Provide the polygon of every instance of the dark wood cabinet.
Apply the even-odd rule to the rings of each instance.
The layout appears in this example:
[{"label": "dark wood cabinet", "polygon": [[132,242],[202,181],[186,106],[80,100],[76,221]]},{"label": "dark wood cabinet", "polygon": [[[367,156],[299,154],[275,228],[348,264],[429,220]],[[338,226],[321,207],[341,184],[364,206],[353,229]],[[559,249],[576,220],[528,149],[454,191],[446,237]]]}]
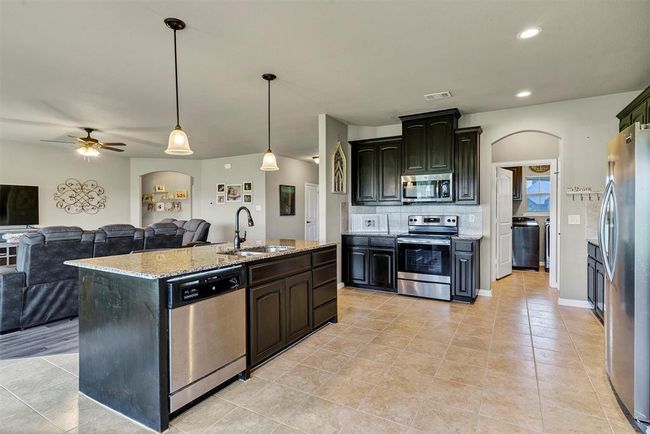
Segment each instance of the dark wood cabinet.
[{"label": "dark wood cabinet", "polygon": [[636,122],[645,123],[650,123],[650,85],[621,111],[617,115],[619,122],[619,132]]},{"label": "dark wood cabinet", "polygon": [[352,165],[353,197],[355,203],[375,203],[378,197],[377,190],[378,171],[377,158],[377,147],[372,144],[365,144],[352,147]]},{"label": "dark wood cabinet", "polygon": [[513,199],[518,201],[522,200],[522,193],[523,173],[523,169],[520,165],[516,167],[507,167],[503,168],[513,172]]},{"label": "dark wood cabinet", "polygon": [[346,284],[353,286],[384,290],[396,292],[396,238],[391,236],[376,237],[343,235],[343,248],[344,272],[343,279]]},{"label": "dark wood cabinet", "polygon": [[255,365],[279,351],[286,345],[285,311],[285,280],[279,280],[252,288],[250,299],[250,333],[251,365]]},{"label": "dark wood cabinet", "polygon": [[401,204],[401,157],[402,137],[388,137],[387,138],[371,139],[351,142],[351,161],[352,199],[353,205],[392,205]]},{"label": "dark wood cabinet", "polygon": [[403,141],[402,150],[402,175],[408,175],[443,173],[452,172],[454,168],[454,131],[456,130],[460,113],[457,109],[445,110],[406,116],[401,116]]},{"label": "dark wood cabinet", "polygon": [[455,202],[461,204],[476,204],[480,203],[480,135],[482,132],[481,126],[467,128],[457,129],[455,133],[454,167],[455,177]]},{"label": "dark wood cabinet", "polygon": [[479,240],[452,239],[452,274],[451,278],[452,292],[452,300],[473,302],[478,295],[480,262],[479,257]]},{"label": "dark wood cabinet", "polygon": [[395,271],[394,267],[395,263],[395,249],[369,249],[369,286],[380,287],[391,289],[396,287],[395,282]]},{"label": "dark wood cabinet", "polygon": [[312,325],[311,319],[312,311],[311,299],[312,291],[312,272],[310,271],[294,276],[290,277],[285,280],[286,314],[286,329],[287,343],[290,344],[303,337],[310,332]]},{"label": "dark wood cabinet", "polygon": [[592,311],[602,323],[604,316],[605,290],[606,281],[605,269],[601,252],[599,246],[590,242],[587,245],[588,249],[587,264],[587,297],[592,306]]},{"label": "dark wood cabinet", "polygon": [[248,332],[248,368],[254,367],[281,351],[293,343],[307,335],[317,327],[328,321],[337,321],[336,246],[308,253],[291,256],[277,260],[257,263],[249,266],[249,282],[248,317],[249,321]]}]

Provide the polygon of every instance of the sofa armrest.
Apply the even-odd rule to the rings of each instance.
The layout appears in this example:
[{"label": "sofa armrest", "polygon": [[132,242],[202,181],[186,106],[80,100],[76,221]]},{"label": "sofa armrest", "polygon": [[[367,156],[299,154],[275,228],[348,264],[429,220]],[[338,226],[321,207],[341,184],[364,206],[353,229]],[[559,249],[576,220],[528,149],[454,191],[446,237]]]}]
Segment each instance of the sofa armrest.
[{"label": "sofa armrest", "polygon": [[4,266],[0,268],[0,333],[20,328],[20,317],[22,309],[22,290],[25,286],[26,280],[26,276],[24,272],[17,271],[15,267],[11,266]]}]

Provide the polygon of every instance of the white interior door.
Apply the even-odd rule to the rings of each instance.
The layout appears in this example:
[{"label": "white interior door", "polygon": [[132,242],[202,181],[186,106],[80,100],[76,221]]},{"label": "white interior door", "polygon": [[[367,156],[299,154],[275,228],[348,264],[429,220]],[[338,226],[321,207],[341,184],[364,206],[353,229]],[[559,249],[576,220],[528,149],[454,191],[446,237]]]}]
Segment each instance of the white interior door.
[{"label": "white interior door", "polygon": [[512,273],[512,220],[513,210],[512,206],[513,184],[513,173],[509,170],[498,167],[496,169],[496,216],[497,220],[496,224],[497,242],[497,257],[496,278],[499,279]]},{"label": "white interior door", "polygon": [[318,241],[318,235],[319,231],[318,226],[318,184],[305,184],[305,240],[314,241]]}]

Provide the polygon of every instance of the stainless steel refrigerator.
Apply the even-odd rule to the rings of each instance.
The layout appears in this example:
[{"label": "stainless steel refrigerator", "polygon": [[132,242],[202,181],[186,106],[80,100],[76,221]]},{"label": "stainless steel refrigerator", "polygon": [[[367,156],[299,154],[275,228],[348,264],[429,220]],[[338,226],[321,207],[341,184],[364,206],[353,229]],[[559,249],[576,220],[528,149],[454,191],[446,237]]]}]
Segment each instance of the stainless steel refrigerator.
[{"label": "stainless steel refrigerator", "polygon": [[650,126],[637,123],[620,132],[608,145],[608,176],[600,212],[599,229],[599,239],[607,275],[605,314],[606,369],[611,383],[620,400],[632,416],[638,421],[647,424],[650,420]]}]

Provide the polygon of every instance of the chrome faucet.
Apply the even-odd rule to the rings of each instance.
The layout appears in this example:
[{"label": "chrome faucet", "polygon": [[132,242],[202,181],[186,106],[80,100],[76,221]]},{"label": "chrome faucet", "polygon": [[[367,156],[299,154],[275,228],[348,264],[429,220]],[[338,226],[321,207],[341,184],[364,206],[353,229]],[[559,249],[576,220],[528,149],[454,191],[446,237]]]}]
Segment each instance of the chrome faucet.
[{"label": "chrome faucet", "polygon": [[249,209],[245,206],[241,206],[236,212],[235,221],[235,225],[234,248],[236,249],[240,249],[241,243],[246,241],[246,231],[244,231],[243,237],[240,237],[239,216],[242,210],[246,211],[248,218],[248,226],[250,227],[254,226],[254,222]]}]

